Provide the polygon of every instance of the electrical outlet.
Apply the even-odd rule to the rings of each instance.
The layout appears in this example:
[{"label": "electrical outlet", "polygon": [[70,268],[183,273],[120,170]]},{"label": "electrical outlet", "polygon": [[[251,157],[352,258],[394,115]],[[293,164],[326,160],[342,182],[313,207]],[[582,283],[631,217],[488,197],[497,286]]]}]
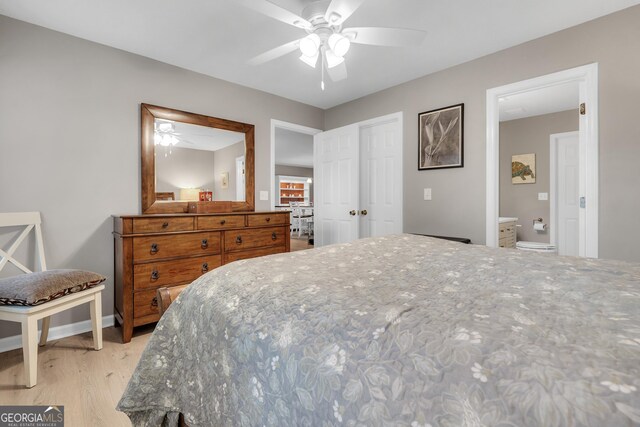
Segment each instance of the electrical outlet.
[{"label": "electrical outlet", "polygon": [[538,200],[541,201],[547,201],[548,199],[548,193],[544,192],[542,193],[538,193]]},{"label": "electrical outlet", "polygon": [[424,200],[432,200],[432,189],[430,188],[424,188]]},{"label": "electrical outlet", "polygon": [[268,191],[260,191],[260,199],[261,201],[265,201],[269,200],[269,195]]}]

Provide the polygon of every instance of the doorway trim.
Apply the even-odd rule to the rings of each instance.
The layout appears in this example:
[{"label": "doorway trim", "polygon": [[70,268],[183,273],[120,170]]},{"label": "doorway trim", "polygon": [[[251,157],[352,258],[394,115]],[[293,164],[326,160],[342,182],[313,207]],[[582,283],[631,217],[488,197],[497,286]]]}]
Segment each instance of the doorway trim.
[{"label": "doorway trim", "polygon": [[269,191],[270,197],[270,209],[275,211],[275,196],[276,198],[275,189],[275,136],[276,128],[284,129],[312,136],[322,132],[322,130],[309,127],[279,120],[271,119],[270,130],[270,187]]},{"label": "doorway trim", "polygon": [[498,247],[499,193],[499,99],[505,97],[571,82],[579,82],[579,103],[586,103],[585,114],[579,116],[579,130],[581,149],[585,151],[584,162],[580,169],[580,196],[586,199],[585,209],[580,208],[580,221],[585,224],[585,243],[580,245],[580,256],[598,258],[598,208],[599,204],[598,187],[599,178],[598,99],[598,62],[582,66],[494,88],[488,89],[486,95],[486,246]]}]

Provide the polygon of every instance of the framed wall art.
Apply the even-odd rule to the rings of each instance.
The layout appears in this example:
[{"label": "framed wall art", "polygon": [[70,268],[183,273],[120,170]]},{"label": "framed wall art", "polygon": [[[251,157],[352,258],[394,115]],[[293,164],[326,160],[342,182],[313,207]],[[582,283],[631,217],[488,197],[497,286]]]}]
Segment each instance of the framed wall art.
[{"label": "framed wall art", "polygon": [[464,110],[464,103],[425,112],[419,114],[419,155],[418,170],[424,170],[463,167],[464,154],[463,150]]}]

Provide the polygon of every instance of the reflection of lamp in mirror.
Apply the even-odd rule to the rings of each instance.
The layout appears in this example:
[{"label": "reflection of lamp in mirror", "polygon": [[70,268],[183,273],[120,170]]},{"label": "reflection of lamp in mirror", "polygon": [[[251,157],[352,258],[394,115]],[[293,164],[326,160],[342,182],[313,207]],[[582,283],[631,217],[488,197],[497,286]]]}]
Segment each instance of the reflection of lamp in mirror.
[{"label": "reflection of lamp in mirror", "polygon": [[180,189],[180,200],[185,201],[198,201],[199,197],[200,189],[190,188],[184,188]]}]

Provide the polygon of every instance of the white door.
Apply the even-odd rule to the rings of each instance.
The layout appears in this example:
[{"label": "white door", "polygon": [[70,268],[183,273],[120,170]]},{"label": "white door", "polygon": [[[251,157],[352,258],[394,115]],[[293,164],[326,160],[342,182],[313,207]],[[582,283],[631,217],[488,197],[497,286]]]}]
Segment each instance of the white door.
[{"label": "white door", "polygon": [[[559,255],[580,256],[580,164],[580,148],[578,131],[552,135],[552,163],[555,156],[555,165],[551,167],[552,179],[552,198],[555,202],[555,217],[556,231],[552,230],[552,235],[555,235]],[[556,176],[554,180],[554,168]]]},{"label": "white door", "polygon": [[356,215],[358,208],[358,156],[359,128],[358,124],[354,124],[314,135],[314,246],[322,246],[338,243],[344,243],[352,241],[358,238],[358,215]]},{"label": "white door", "polygon": [[381,236],[391,234],[402,233],[402,142],[399,118],[388,121],[360,128],[360,196],[359,211],[360,217],[359,234],[360,238]]},{"label": "white door", "polygon": [[236,157],[236,201],[245,201],[246,197],[245,192],[245,161],[244,156]]}]

